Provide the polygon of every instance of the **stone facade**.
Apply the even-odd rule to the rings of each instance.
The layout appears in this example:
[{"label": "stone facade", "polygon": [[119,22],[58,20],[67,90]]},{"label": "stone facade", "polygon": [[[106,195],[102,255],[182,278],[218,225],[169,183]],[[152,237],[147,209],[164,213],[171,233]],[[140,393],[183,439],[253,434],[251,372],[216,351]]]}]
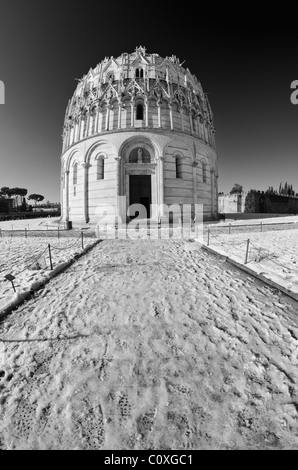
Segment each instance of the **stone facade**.
[{"label": "stone facade", "polygon": [[219,213],[225,214],[234,213],[261,213],[284,214],[298,214],[298,197],[272,194],[266,194],[265,192],[252,190],[248,192],[244,192],[241,194],[220,194],[218,200]]},{"label": "stone facade", "polygon": [[237,193],[233,194],[220,194],[218,200],[218,207],[219,213],[241,213],[245,211],[245,203],[246,197],[248,193],[236,194]]},{"label": "stone facade", "polygon": [[67,107],[63,132],[63,151],[61,159],[61,186],[62,220],[77,222],[96,222],[96,209],[103,204],[112,205],[123,222],[131,215],[128,209],[134,203],[143,204],[148,210],[147,217],[157,220],[163,213],[163,204],[204,204],[204,219],[215,219],[218,213],[218,192],[217,187],[218,171],[213,118],[208,98],[195,76],[181,66],[180,61],[175,56],[162,58],[157,54],[147,54],[145,48],[139,46],[133,54],[123,54],[117,58],[107,58],[80,80],[76,90]]}]

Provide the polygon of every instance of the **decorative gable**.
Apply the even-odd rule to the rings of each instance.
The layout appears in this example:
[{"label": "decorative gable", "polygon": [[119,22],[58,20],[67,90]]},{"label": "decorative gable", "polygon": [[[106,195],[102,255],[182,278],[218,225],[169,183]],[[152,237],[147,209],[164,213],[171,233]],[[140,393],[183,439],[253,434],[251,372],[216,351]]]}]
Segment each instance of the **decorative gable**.
[{"label": "decorative gable", "polygon": [[136,81],[137,80],[132,79],[129,83],[125,89],[125,93],[127,93],[133,96],[137,95],[138,94],[145,95],[145,91],[142,86],[139,85]]},{"label": "decorative gable", "polygon": [[104,73],[109,70],[118,70],[119,66],[119,65],[116,60],[112,57],[110,59],[105,65],[103,69],[103,73]]}]

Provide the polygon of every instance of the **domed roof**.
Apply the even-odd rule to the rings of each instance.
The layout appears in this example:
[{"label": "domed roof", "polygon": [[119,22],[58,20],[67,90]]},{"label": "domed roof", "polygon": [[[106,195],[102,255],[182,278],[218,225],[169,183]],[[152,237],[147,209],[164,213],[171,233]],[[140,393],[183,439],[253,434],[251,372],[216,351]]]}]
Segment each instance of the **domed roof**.
[{"label": "domed roof", "polygon": [[203,93],[202,86],[196,77],[190,72],[188,68],[184,68],[179,59],[174,55],[163,58],[156,53],[147,53],[146,48],[139,45],[132,53],[122,53],[118,58],[107,57],[98,64],[95,68],[90,70],[83,78],[78,80],[77,87],[67,106],[64,127],[64,133],[77,122],[83,116],[94,113],[97,109],[101,110],[105,106],[112,107],[116,101],[121,108],[128,100],[132,103],[141,98],[145,101],[155,100],[157,106],[167,102],[167,106],[174,105],[203,120],[213,127],[213,116],[207,95]]},{"label": "domed roof", "polygon": [[73,101],[78,97],[82,97],[93,89],[94,92],[107,82],[119,82],[123,85],[124,80],[136,78],[144,81],[152,79],[169,82],[183,88],[187,87],[192,92],[199,97],[200,101],[205,102],[205,97],[200,82],[189,70],[184,68],[179,59],[174,55],[164,58],[160,57],[158,53],[147,53],[146,47],[138,46],[134,52],[130,53],[122,53],[118,58],[111,57],[107,57],[98,64],[94,69],[90,69],[88,73],[81,79],[77,79],[79,82],[71,101]]}]

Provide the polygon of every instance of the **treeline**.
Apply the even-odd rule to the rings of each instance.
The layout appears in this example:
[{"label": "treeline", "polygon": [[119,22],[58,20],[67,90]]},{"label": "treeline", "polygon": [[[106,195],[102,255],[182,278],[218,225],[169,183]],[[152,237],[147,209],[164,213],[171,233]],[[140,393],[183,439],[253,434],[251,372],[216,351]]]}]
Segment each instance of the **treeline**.
[{"label": "treeline", "polygon": [[286,182],[283,184],[281,181],[278,191],[273,188],[274,187],[269,187],[267,191],[266,190],[266,194],[278,195],[293,196],[298,196],[298,195],[293,188],[292,184],[289,184]]},{"label": "treeline", "polygon": [[[1,199],[3,203],[4,202],[9,200],[13,200],[13,210],[19,210],[26,211],[28,205],[26,202],[26,197],[28,193],[28,189],[16,187],[15,188],[3,187],[0,190],[0,206],[1,204]],[[32,194],[27,197],[27,201],[35,201],[35,206],[38,202],[42,202],[44,200],[44,196],[37,194]]]},{"label": "treeline", "polygon": [[[298,196],[298,195],[293,188],[293,185],[286,182],[284,184],[281,182],[278,190],[276,190],[271,186],[264,192],[267,194],[277,195],[294,196]],[[230,192],[231,195],[236,194],[242,194],[243,192],[243,186],[236,182]],[[219,193],[219,195],[223,195],[225,193]],[[252,189],[249,191],[253,191]]]}]

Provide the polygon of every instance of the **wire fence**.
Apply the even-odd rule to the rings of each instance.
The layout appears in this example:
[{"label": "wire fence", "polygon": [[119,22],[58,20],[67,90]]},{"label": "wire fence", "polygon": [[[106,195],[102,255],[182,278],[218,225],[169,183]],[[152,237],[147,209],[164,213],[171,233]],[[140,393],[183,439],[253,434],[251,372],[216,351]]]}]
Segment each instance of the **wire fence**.
[{"label": "wire fence", "polygon": [[[204,240],[207,245],[222,249],[227,256],[235,256],[246,265],[251,262],[260,263],[269,261],[271,263],[280,271],[286,274],[298,274],[298,264],[296,267],[296,259],[293,258],[291,263],[282,262],[280,252],[275,252],[265,247],[256,244],[256,242],[251,240],[251,238],[246,238],[240,241],[236,241],[232,235],[230,240],[227,234],[233,235],[234,234],[230,227],[224,227],[224,231],[217,233],[209,228],[204,233]],[[280,230],[282,229],[274,224],[273,230]],[[297,229],[298,227],[291,225],[290,229]],[[245,232],[237,232],[237,235],[243,233]],[[261,231],[266,232],[262,229],[265,227],[261,227]],[[258,226],[259,231],[260,231],[260,226]],[[236,228],[234,225],[233,230]]]},{"label": "wire fence", "polygon": [[216,230],[217,233],[231,234],[244,233],[253,233],[262,232],[260,233],[271,231],[287,230],[289,229],[294,230],[298,230],[298,223],[294,222],[273,222],[269,223],[263,222],[252,224],[233,224],[231,223],[227,225],[214,225],[204,224],[204,232],[208,232],[209,229],[214,234]]},{"label": "wire fence", "polygon": [[0,239],[10,237],[8,238],[22,237],[26,238],[39,237],[48,237],[60,239],[61,238],[75,238],[83,232],[85,238],[95,238],[96,234],[95,230],[93,231],[86,230],[76,229],[69,230],[61,228],[54,229],[50,228],[44,229],[31,229],[26,227],[21,229],[13,229],[15,228],[7,229],[0,229]]},{"label": "wire fence", "polygon": [[[66,236],[64,237],[56,233],[57,241],[54,242],[54,234],[48,238],[50,232],[38,231],[38,236],[35,231],[25,233],[19,230],[13,232],[1,230],[0,241],[0,251],[1,249],[1,241],[3,244],[2,251],[3,259],[0,258],[0,269],[1,275],[0,280],[0,284],[10,281],[15,292],[14,279],[18,280],[24,272],[33,271],[48,270],[53,271],[57,265],[61,262],[61,253],[64,261],[66,256],[70,258],[75,254],[86,248],[92,240],[98,238],[95,231],[72,231],[71,238]],[[41,238],[35,238],[36,242],[31,246],[29,242],[35,239],[29,240],[29,233],[34,234],[33,237],[39,236]],[[20,237],[24,238],[22,245],[20,245]],[[66,235],[66,231],[62,233]],[[9,270],[11,274],[7,274]],[[27,239],[28,243],[24,240]]]}]

